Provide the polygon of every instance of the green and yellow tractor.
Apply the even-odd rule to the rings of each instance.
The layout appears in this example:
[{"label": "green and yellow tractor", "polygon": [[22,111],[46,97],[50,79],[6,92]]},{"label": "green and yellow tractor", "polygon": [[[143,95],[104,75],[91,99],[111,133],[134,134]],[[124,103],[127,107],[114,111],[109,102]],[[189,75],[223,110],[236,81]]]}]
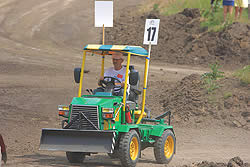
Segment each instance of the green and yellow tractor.
[{"label": "green and yellow tractor", "polygon": [[[86,45],[83,50],[83,59],[81,68],[75,68],[74,72],[75,82],[79,84],[78,97],[74,97],[69,105],[58,105],[59,115],[65,118],[62,122],[62,129],[42,129],[42,133],[40,143],[40,150],[65,151],[67,159],[72,163],[80,163],[84,161],[85,156],[97,153],[108,153],[109,156],[119,158],[123,167],[134,167],[141,155],[141,151],[148,147],[153,147],[155,158],[158,163],[165,164],[169,163],[175,154],[176,146],[176,140],[173,128],[170,124],[170,119],[171,111],[166,111],[159,116],[154,118],[150,118],[150,111],[145,108],[145,101],[147,85],[148,68],[149,64],[150,56],[146,50],[139,46],[113,45]],[[101,76],[104,76],[104,60],[105,56],[109,55],[111,51],[117,51],[127,55],[126,73],[125,82],[130,84],[124,84],[124,92],[123,96],[113,96],[112,89],[115,85],[113,77],[110,81],[103,84],[105,91],[87,95],[82,95],[85,60],[87,53],[94,55],[99,55],[102,59]],[[138,103],[138,98],[141,93],[139,89],[139,72],[134,67],[130,65],[130,59],[132,55],[145,57],[145,66],[143,87],[142,96],[142,103],[140,109]]]}]

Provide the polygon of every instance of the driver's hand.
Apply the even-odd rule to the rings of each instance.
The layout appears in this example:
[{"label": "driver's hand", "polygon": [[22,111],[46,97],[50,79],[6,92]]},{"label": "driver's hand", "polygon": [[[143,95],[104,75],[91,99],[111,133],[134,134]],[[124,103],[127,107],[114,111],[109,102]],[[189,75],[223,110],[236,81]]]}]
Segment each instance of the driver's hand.
[{"label": "driver's hand", "polygon": [[104,80],[104,77],[102,76],[99,78],[98,85],[101,86],[101,81]]},{"label": "driver's hand", "polygon": [[122,89],[123,87],[124,89],[125,84],[123,81],[121,84]]},{"label": "driver's hand", "polygon": [[120,83],[115,83],[116,86],[121,86],[123,88],[125,84],[124,82]]}]

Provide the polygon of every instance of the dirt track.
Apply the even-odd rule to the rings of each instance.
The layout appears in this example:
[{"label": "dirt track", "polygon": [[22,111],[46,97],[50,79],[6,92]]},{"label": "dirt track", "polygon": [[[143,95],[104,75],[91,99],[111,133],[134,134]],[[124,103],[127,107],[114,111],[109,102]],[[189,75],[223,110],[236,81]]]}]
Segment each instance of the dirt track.
[{"label": "dirt track", "polygon": [[[93,8],[88,7],[93,6],[93,2],[78,0],[45,0],[41,1],[25,0],[21,1],[15,0],[0,0],[0,116],[0,132],[3,136],[7,145],[8,157],[8,166],[70,166],[65,157],[64,153],[55,153],[38,151],[41,128],[60,128],[60,120],[57,115],[57,104],[68,104],[72,97],[76,95],[77,87],[73,80],[73,68],[79,66],[81,61],[81,48],[88,43],[99,43],[100,39],[100,29],[93,28]],[[210,126],[200,126],[193,123],[186,127],[177,124],[174,125],[177,138],[177,153],[173,160],[169,165],[174,166],[189,164],[193,162],[205,160],[220,162],[226,162],[231,158],[235,156],[240,156],[245,162],[250,162],[250,132],[243,129],[222,126],[217,120],[211,120]],[[166,81],[170,84],[174,84],[185,76],[194,73],[202,74],[209,69],[199,68],[191,66],[180,66],[151,61],[150,69],[150,74],[149,81]],[[86,67],[90,72],[85,75],[89,82],[85,81],[85,88],[94,88],[93,83],[95,83],[100,70],[100,64],[96,65],[96,62],[100,61],[99,57],[95,57],[89,56],[87,59],[88,63]],[[109,159],[107,155],[102,154],[87,158],[85,166],[120,166],[118,161]],[[148,149],[142,152],[142,159],[139,161],[138,166],[165,166],[155,164],[152,149]],[[135,2],[131,0],[124,1],[118,0],[115,5],[120,7],[115,9],[115,15],[119,15],[122,8],[132,5],[137,5],[139,1]],[[143,70],[143,63],[138,60],[133,62],[138,70]],[[152,90],[148,91],[148,98],[151,103],[150,94],[157,93],[157,87],[152,86]],[[111,65],[111,61],[109,57],[107,60],[107,66]],[[150,106],[158,105],[158,101],[153,104],[147,104]]]}]

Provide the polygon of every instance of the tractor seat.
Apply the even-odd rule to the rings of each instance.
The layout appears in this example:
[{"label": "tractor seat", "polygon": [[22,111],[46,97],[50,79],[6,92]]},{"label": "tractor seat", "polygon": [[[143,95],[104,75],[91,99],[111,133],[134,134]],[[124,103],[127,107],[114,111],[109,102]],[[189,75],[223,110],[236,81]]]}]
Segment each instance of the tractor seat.
[{"label": "tractor seat", "polygon": [[138,99],[138,97],[141,93],[141,91],[139,89],[139,79],[140,81],[139,72],[133,68],[135,67],[131,65],[129,68],[130,69],[129,78],[130,90],[128,100],[133,102],[137,103]]}]

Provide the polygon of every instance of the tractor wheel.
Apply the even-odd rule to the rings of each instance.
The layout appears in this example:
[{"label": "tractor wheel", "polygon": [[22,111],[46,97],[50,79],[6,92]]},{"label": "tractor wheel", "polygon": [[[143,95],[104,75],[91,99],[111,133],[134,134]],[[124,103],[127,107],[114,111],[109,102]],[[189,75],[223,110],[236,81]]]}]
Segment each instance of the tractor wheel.
[{"label": "tractor wheel", "polygon": [[135,167],[137,162],[139,158],[141,146],[140,145],[140,139],[138,133],[134,130],[132,130],[122,135],[119,142],[119,156],[122,166],[127,167]]},{"label": "tractor wheel", "polygon": [[108,153],[108,156],[112,159],[116,159],[120,157],[116,154],[114,153]]},{"label": "tractor wheel", "polygon": [[111,159],[115,159],[119,158],[119,154],[118,156],[119,152],[118,149],[115,148],[113,153],[108,153],[108,155]]},{"label": "tractor wheel", "polygon": [[108,153],[108,155],[111,159],[115,159],[119,158],[119,155],[116,153]]},{"label": "tractor wheel", "polygon": [[79,152],[66,152],[66,156],[69,162],[72,163],[82,163],[85,158],[85,153]]},{"label": "tractor wheel", "polygon": [[171,130],[167,130],[163,132],[162,136],[156,139],[156,142],[154,148],[154,153],[156,161],[161,164],[166,164],[170,162],[173,157],[174,153],[175,153],[176,141],[175,137],[172,131]]}]

